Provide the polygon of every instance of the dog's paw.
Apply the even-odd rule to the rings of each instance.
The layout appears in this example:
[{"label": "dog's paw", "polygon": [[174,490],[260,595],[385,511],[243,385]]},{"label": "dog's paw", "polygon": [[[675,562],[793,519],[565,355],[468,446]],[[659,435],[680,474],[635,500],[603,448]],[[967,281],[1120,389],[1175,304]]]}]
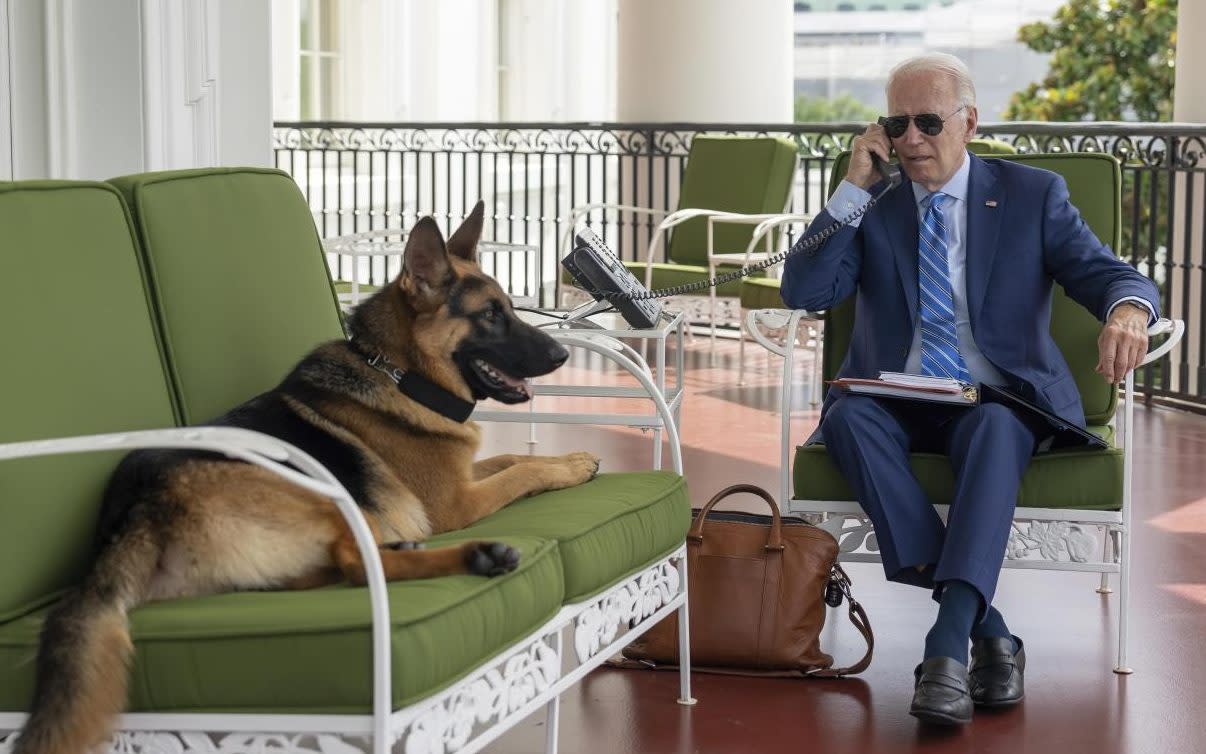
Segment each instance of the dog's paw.
[{"label": "dog's paw", "polygon": [[478,542],[466,546],[464,551],[467,570],[474,575],[493,576],[501,575],[513,571],[518,566],[520,559],[520,553],[515,549],[501,542]]},{"label": "dog's paw", "polygon": [[575,484],[581,484],[594,479],[598,472],[601,463],[600,458],[592,453],[581,451],[564,455],[562,458],[569,468]]}]

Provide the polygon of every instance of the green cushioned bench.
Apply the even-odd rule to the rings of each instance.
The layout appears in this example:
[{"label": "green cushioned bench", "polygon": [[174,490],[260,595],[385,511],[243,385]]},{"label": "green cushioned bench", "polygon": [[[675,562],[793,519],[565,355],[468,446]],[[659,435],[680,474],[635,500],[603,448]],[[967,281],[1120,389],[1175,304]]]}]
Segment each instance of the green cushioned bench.
[{"label": "green cushioned bench", "polygon": [[[49,608],[89,568],[101,492],[124,447],[198,440],[215,449],[239,448],[270,469],[273,454],[245,437],[176,428],[209,419],[274,385],[311,346],[343,334],[337,301],[308,208],[293,180],[279,171],[246,168],[181,171],[122,177],[109,182],[0,182],[0,287],[0,320],[9,368],[0,371],[0,543],[7,567],[0,569],[0,750],[11,744],[32,695],[38,633]],[[417,736],[493,736],[563,690],[565,666],[595,667],[632,637],[685,604],[678,567],[691,512],[684,479],[672,472],[605,473],[586,485],[523,499],[467,529],[432,538],[435,544],[490,536],[521,550],[520,568],[499,578],[461,576],[360,587],[344,585],[308,591],[234,593],[145,604],[130,613],[135,654],[127,707],[132,714],[119,736],[154,735],[170,751],[185,714],[189,729],[297,735],[325,730],[353,746],[384,753],[390,741]],[[374,598],[380,606],[388,663],[374,646]],[[102,451],[62,454],[80,436],[103,436],[87,445]],[[504,701],[512,685],[525,688],[527,707]],[[17,286],[12,281],[55,279],[54,287]],[[374,697],[380,679],[389,685],[387,699]]]}]

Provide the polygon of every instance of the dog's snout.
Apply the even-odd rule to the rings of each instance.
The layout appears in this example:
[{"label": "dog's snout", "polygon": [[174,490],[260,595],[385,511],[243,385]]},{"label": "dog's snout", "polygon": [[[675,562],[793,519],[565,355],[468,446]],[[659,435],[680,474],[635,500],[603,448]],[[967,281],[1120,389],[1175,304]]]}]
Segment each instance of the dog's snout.
[{"label": "dog's snout", "polygon": [[554,366],[554,368],[559,367],[568,359],[569,353],[567,349],[559,343],[554,341],[549,347],[548,353],[548,357]]}]

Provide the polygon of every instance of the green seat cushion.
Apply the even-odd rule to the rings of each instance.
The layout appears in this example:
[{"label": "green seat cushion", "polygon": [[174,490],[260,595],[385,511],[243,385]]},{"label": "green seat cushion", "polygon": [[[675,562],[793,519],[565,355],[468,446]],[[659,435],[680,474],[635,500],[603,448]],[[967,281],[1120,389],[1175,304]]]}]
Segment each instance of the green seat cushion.
[{"label": "green seat cushion", "polygon": [[[1036,455],[1024,475],[1017,502],[1018,507],[1117,511],[1122,505],[1123,453],[1118,447],[1102,451],[1078,450],[1061,451]],[[810,500],[855,501],[854,494],[822,443],[797,447],[793,473],[795,498]],[[954,476],[947,456],[933,453],[912,453],[910,459],[913,471],[930,500],[936,504],[950,504],[954,489]],[[1113,427],[1098,425],[1089,429],[1113,443]]]},{"label": "green seat cushion", "polygon": [[[130,688],[130,711],[237,711],[247,713],[371,713],[371,622],[367,589],[339,586],[309,591],[245,592],[152,603],[136,609],[130,617],[136,652]],[[393,704],[396,709],[447,686],[548,620],[561,608],[563,585],[556,542],[530,537],[501,537],[522,552],[518,570],[500,577],[460,576],[396,582],[388,585],[392,631]],[[33,683],[35,647],[44,612],[0,625],[0,710],[27,710]],[[433,538],[432,543],[464,541],[464,533]]]},{"label": "green seat cushion", "polygon": [[[59,181],[0,183],[0,318],[5,330],[0,372],[0,443],[172,427],[177,417],[144,285],[144,275],[128,213],[119,194],[106,184]],[[103,453],[54,456],[0,463],[0,621],[35,608],[78,579],[90,557],[102,490],[120,454]]]},{"label": "green seat cushion", "polygon": [[218,168],[141,174],[111,180],[124,194],[132,209],[147,258],[154,293],[185,422],[191,424],[211,419],[277,384],[300,358],[321,342],[342,337],[342,324],[324,253],[308,205],[294,181],[281,171],[246,168]]},{"label": "green seat cushion", "polygon": [[785,308],[780,295],[780,280],[776,278],[746,278],[741,281],[740,294],[740,304],[743,309]]},{"label": "green seat cushion", "polygon": [[590,482],[573,488],[545,493],[515,502],[466,529],[464,533],[481,538],[501,538],[510,533],[554,539],[558,542],[565,581],[566,602],[573,602],[586,598],[613,584],[682,544],[690,522],[690,504],[684,479],[675,473],[654,471],[600,475]]},{"label": "green seat cushion", "polygon": [[[651,289],[662,289],[699,282],[709,279],[708,269],[706,265],[699,266],[695,265],[668,263],[654,263]],[[717,296],[738,297],[740,290],[740,280],[735,280],[716,287]],[[625,261],[624,265],[644,284],[646,266],[644,262]],[[721,265],[716,268],[716,276],[739,269],[739,266]],[[704,289],[689,295],[708,296],[708,290]]]}]

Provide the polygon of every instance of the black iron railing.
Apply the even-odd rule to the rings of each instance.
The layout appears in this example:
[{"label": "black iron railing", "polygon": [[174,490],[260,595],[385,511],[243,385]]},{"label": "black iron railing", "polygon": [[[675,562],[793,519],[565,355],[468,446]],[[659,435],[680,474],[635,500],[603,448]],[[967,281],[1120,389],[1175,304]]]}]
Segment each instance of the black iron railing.
[{"label": "black iron railing", "polygon": [[[701,134],[766,134],[786,136],[798,144],[799,167],[790,210],[810,215],[822,207],[833,161],[865,124],[533,123],[282,123],[274,127],[276,165],[292,174],[307,196],[321,235],[329,237],[385,228],[408,228],[419,216],[431,214],[446,228],[463,218],[479,198],[487,201],[486,239],[532,245],[538,250],[511,284],[514,292],[534,296],[545,305],[555,301],[560,287],[557,265],[571,208],[600,201],[671,210],[692,138]],[[1003,141],[1026,153],[1094,151],[1115,155],[1123,166],[1123,256],[1159,284],[1165,312],[1187,320],[1187,336],[1172,358],[1144,370],[1140,377],[1144,394],[1206,408],[1206,149],[1206,125],[1179,124],[1019,122],[980,125],[981,136]],[[646,216],[604,208],[588,218],[624,259],[642,255],[656,223]],[[366,282],[378,282],[394,270],[384,265],[358,270]],[[352,275],[348,260],[333,260],[338,275]]]}]

